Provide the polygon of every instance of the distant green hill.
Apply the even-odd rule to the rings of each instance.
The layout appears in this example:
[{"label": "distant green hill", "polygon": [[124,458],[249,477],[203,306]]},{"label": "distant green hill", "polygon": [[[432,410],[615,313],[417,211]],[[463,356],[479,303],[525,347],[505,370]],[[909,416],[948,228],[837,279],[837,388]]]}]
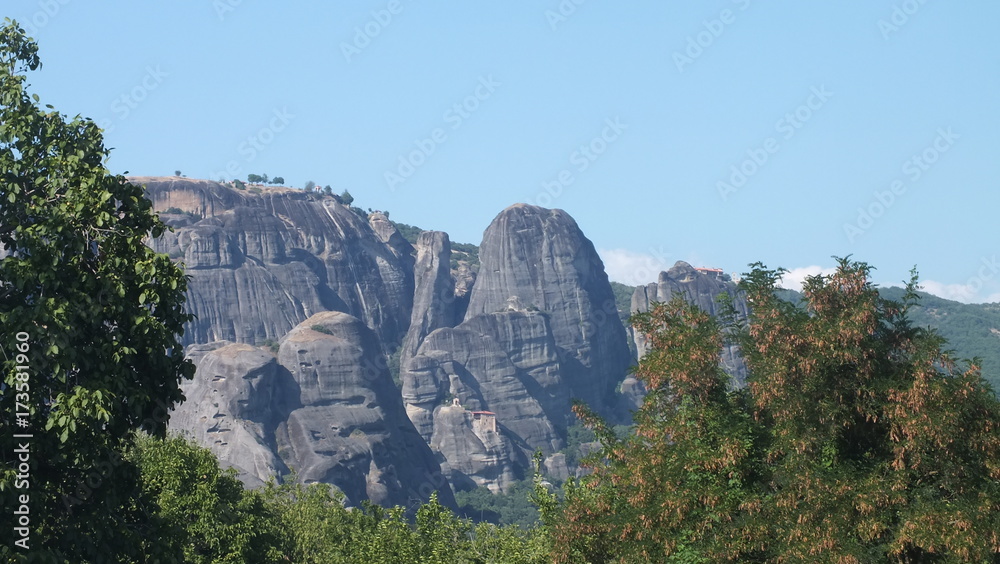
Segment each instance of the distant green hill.
[{"label": "distant green hill", "polygon": [[[995,390],[1000,389],[1000,303],[984,304],[967,304],[945,299],[923,292],[918,292],[920,300],[910,313],[910,319],[918,326],[935,328],[948,342],[947,348],[951,349],[957,357],[968,359],[975,357],[982,359],[982,374]],[[887,299],[902,300],[905,290],[898,287],[880,288],[881,295]],[[779,296],[796,304],[801,301],[801,294],[791,290],[780,290]]]},{"label": "distant green hill", "polygon": [[[1000,389],[1000,303],[982,304],[966,304],[937,297],[919,291],[921,298],[917,306],[913,308],[910,316],[914,323],[920,326],[936,328],[941,335],[948,340],[948,346],[961,358],[978,357],[982,359],[982,371],[984,378],[992,384],[995,390]],[[901,299],[904,293],[904,289],[893,287],[881,289],[881,295],[891,299]]]}]

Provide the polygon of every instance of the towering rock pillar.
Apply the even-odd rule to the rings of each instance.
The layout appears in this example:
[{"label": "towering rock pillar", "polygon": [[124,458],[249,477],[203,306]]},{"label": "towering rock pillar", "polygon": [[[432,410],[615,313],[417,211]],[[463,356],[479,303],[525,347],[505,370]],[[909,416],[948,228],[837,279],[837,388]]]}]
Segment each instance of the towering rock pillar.
[{"label": "towering rock pillar", "polygon": [[624,377],[630,362],[625,330],[617,314],[614,295],[602,262],[593,245],[566,212],[517,203],[501,212],[486,230],[480,250],[481,269],[472,293],[465,320],[502,310],[513,299],[547,314],[555,342],[560,351],[563,379],[568,383],[571,395],[601,412],[610,413],[615,387]]}]

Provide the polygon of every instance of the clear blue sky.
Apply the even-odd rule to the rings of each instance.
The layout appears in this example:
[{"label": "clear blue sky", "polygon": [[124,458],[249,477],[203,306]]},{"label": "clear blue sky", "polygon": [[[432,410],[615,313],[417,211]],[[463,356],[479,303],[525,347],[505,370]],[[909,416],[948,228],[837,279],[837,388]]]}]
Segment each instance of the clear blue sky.
[{"label": "clear blue sky", "polygon": [[113,172],[217,178],[231,170],[282,176],[294,187],[310,180],[352,193],[361,207],[388,210],[394,220],[448,232],[454,241],[478,243],[486,226],[504,206],[523,201],[568,210],[602,253],[612,278],[629,283],[655,280],[655,272],[680,260],[742,273],[753,260],[802,272],[833,266],[832,256],[852,255],[877,267],[876,281],[895,284],[916,264],[929,291],[964,301],[1000,301],[1000,240],[997,227],[1000,132],[1000,4],[991,1],[875,0],[834,3],[727,0],[684,2],[569,0],[485,2],[204,0],[197,2],[13,0],[4,5],[39,41],[44,68],[30,77],[34,92],[66,114],[82,114],[106,125]]}]

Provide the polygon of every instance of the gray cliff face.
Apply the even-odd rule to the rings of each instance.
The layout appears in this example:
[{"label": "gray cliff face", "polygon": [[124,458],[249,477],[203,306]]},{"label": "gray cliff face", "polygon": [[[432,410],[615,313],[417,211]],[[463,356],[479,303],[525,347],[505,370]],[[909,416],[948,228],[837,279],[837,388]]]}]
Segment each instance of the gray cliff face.
[{"label": "gray cliff face", "polygon": [[202,356],[197,372],[187,391],[189,399],[178,408],[171,424],[174,429],[189,432],[233,466],[250,476],[249,483],[295,468],[300,482],[329,482],[342,490],[352,505],[367,499],[382,505],[403,505],[426,500],[436,490],[445,505],[454,505],[453,496],[430,449],[408,420],[398,393],[385,366],[377,336],[358,319],[340,312],[324,312],[311,317],[283,337],[277,357],[246,345],[227,345]]},{"label": "gray cliff face", "polygon": [[279,454],[283,443],[287,446],[286,463],[298,470],[300,481],[334,483],[354,502],[367,499],[382,505],[407,504],[419,489],[441,490],[443,502],[451,501],[450,491],[430,450],[407,418],[399,395],[384,364],[376,335],[355,318],[338,312],[326,312],[314,316],[294,329],[281,340],[278,361],[289,370],[298,390],[298,406],[292,406],[286,424],[278,430]]},{"label": "gray cliff face", "polygon": [[419,236],[415,247],[417,255],[414,268],[415,290],[412,313],[408,332],[401,351],[400,360],[401,366],[405,365],[416,352],[419,345],[427,335],[438,328],[453,327],[456,323],[456,300],[450,266],[450,240],[447,234],[439,231],[424,231]]},{"label": "gray cliff face", "polygon": [[[717,298],[721,294],[728,294],[732,299],[738,315],[746,318],[748,314],[748,307],[744,297],[738,291],[736,285],[720,272],[703,269],[696,269],[686,262],[678,261],[672,268],[659,274],[658,282],[637,287],[632,298],[631,311],[647,312],[652,302],[669,302],[675,295],[680,295],[713,316],[721,314]],[[734,386],[741,387],[746,384],[746,368],[737,346],[725,346],[721,354],[724,367],[733,379]],[[641,395],[641,383],[635,382],[633,377],[631,382],[627,380],[623,387],[629,387],[631,391],[625,395],[635,398]],[[648,349],[644,336],[636,334],[634,338],[639,357],[643,356]]]},{"label": "gray cliff face", "polygon": [[437,423],[430,441],[431,446],[436,452],[449,453],[450,458],[442,464],[442,470],[457,491],[482,485],[497,494],[523,476],[519,472],[519,465],[524,466],[523,454],[491,426],[483,424],[483,420],[461,406],[452,404],[439,407],[435,415]]},{"label": "gray cliff face", "polygon": [[[559,363],[547,321],[542,313],[509,311],[476,318],[456,327],[436,330],[426,338],[403,371],[403,396],[408,414],[418,431],[447,462],[444,469],[451,482],[460,488],[470,482],[500,491],[524,475],[531,453],[537,448],[549,455],[564,446],[559,429],[566,426],[565,405],[553,406],[560,394],[568,405],[565,391],[552,391],[560,385]],[[472,415],[484,411],[493,413],[497,431],[486,435],[474,432]]]},{"label": "gray cliff face", "polygon": [[184,345],[225,340],[255,344],[268,339],[277,340],[305,318],[322,311],[342,311],[356,316],[377,333],[384,344],[400,344],[409,324],[413,297],[412,250],[382,214],[373,214],[370,224],[334,200],[298,190],[269,188],[258,194],[209,181],[139,177],[131,180],[144,185],[155,209],[161,212],[173,208],[182,212],[162,216],[176,230],[152,242],[153,248],[183,262],[189,276],[188,311],[198,317],[186,326]]},{"label": "gray cliff face", "polygon": [[[513,481],[529,473],[528,464],[535,449],[549,456],[565,446],[565,429],[576,420],[571,411],[571,398],[580,398],[607,414],[614,405],[614,387],[624,377],[630,358],[624,331],[616,312],[612,290],[592,245],[566,213],[519,204],[502,212],[487,229],[480,250],[481,268],[463,321],[452,327],[423,324],[425,305],[416,306],[407,343],[416,350],[406,354],[401,366],[402,392],[408,415],[419,432],[446,461],[442,468],[457,488],[472,483],[502,491]],[[417,286],[443,292],[446,276],[443,268],[427,275],[418,255]],[[496,432],[483,433],[476,417],[495,420]],[[416,304],[435,302],[417,297]]]},{"label": "gray cliff face", "polygon": [[224,466],[237,468],[240,472],[240,478],[249,486],[261,485],[268,477],[287,473],[288,469],[276,454],[274,431],[281,417],[282,369],[270,353],[248,345],[221,342],[189,347],[187,356],[194,361],[197,367],[196,378],[181,384],[187,400],[175,408],[170,419],[171,428],[185,433],[214,452]]},{"label": "gray cliff face", "polygon": [[528,307],[535,307],[547,314],[563,368],[563,377],[572,397],[580,399],[600,412],[609,413],[612,407],[615,387],[625,375],[631,361],[625,331],[618,316],[614,296],[600,257],[572,218],[562,210],[553,210],[517,203],[501,212],[486,230],[479,253],[481,264],[480,272],[472,291],[465,319],[502,310],[512,297]]}]

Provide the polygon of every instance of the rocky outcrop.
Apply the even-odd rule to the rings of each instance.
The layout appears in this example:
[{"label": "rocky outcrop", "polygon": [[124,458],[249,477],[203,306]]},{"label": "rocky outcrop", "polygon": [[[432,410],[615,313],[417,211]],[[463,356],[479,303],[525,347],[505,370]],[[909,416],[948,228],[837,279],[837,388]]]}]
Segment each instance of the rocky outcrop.
[{"label": "rocky outcrop", "polygon": [[171,413],[170,426],[174,431],[181,431],[214,452],[224,466],[237,468],[241,478],[248,486],[261,485],[268,477],[287,473],[288,469],[276,453],[274,431],[284,416],[281,406],[284,402],[281,396],[287,382],[287,375],[270,353],[248,345],[223,342],[189,347],[187,357],[195,362],[197,369],[195,378],[182,384],[186,400]]},{"label": "rocky outcrop", "polygon": [[449,453],[450,457],[442,465],[442,470],[457,491],[483,486],[497,493],[524,476],[520,469],[526,462],[522,453],[493,426],[484,420],[488,415],[467,410],[457,402],[441,406],[435,414],[436,424],[429,443],[436,452]]},{"label": "rocky outcrop", "polygon": [[[446,461],[442,468],[455,485],[473,483],[499,491],[527,473],[531,454],[538,449],[548,456],[564,448],[566,428],[576,420],[571,411],[571,400],[578,397],[606,414],[613,413],[615,385],[624,377],[630,356],[608,279],[593,247],[566,212],[518,204],[502,212],[487,229],[479,253],[481,265],[464,319],[457,326],[436,328],[421,339],[416,306],[407,343],[417,345],[402,364],[403,397],[407,413],[419,432]],[[495,421],[497,431],[486,436],[472,431],[478,413]],[[418,267],[418,288],[428,280],[444,280],[442,271],[431,277],[422,276]]]},{"label": "rocky outcrop", "polygon": [[444,504],[453,505],[452,493],[428,445],[410,423],[398,393],[385,366],[377,336],[359,320],[342,312],[324,312],[311,317],[283,337],[276,359],[265,351],[244,345],[225,345],[201,357],[194,381],[189,384],[187,401],[178,408],[171,427],[189,432],[231,464],[258,481],[290,467],[296,470],[299,481],[331,483],[343,491],[349,502],[355,505],[366,499],[381,505],[404,505],[427,500],[435,490]]},{"label": "rocky outcrop", "polygon": [[185,327],[184,344],[205,343],[223,340],[255,344],[279,338],[309,316],[322,311],[343,311],[357,317],[378,334],[382,343],[398,345],[403,340],[410,318],[413,294],[412,249],[382,214],[376,213],[367,221],[331,197],[287,188],[265,188],[257,193],[214,182],[173,178],[136,177],[130,180],[145,185],[147,194],[174,231],[150,242],[153,248],[182,262],[190,278],[187,309],[197,317]]},{"label": "rocky outcrop", "polygon": [[412,313],[408,332],[401,351],[401,365],[406,365],[426,336],[438,328],[453,327],[456,323],[454,284],[451,274],[450,261],[450,240],[447,234],[439,231],[424,231],[418,237],[415,249],[417,254],[414,268],[415,290]]},{"label": "rocky outcrop", "polygon": [[[697,269],[685,262],[679,261],[667,271],[659,273],[658,282],[636,287],[631,304],[631,311],[647,312],[653,302],[668,302],[675,296],[679,295],[711,315],[717,315],[721,313],[718,297],[722,294],[728,294],[732,299],[737,315],[747,318],[748,308],[745,298],[739,293],[735,284],[719,270],[709,269]],[[730,345],[724,347],[721,356],[725,370],[732,376],[734,386],[741,387],[746,384],[746,368],[737,346]],[[632,388],[630,395],[634,400],[641,392],[641,384],[631,377],[623,385],[623,390],[627,385]],[[636,334],[634,338],[639,357],[643,356],[647,350],[647,343],[642,335]]]},{"label": "rocky outcrop", "polygon": [[629,367],[630,357],[623,326],[618,316],[614,296],[602,262],[592,244],[566,212],[517,203],[501,212],[487,229],[479,252],[481,269],[472,292],[465,319],[502,310],[512,297],[547,314],[563,368],[563,376],[572,397],[580,399],[599,411],[610,412],[614,398],[614,389]]}]

